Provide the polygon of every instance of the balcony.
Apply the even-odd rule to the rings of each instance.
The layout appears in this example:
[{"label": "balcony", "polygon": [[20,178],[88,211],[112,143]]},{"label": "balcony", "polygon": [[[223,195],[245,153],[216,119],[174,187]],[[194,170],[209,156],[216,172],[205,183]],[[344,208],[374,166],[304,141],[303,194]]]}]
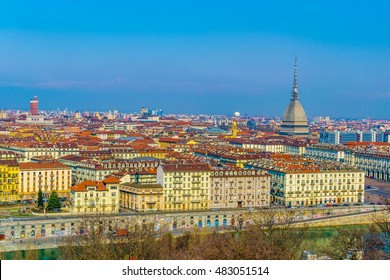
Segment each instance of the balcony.
[{"label": "balcony", "polygon": [[192,184],[200,184],[202,182],[198,181],[192,181]]},{"label": "balcony", "polygon": [[176,204],[180,204],[184,201],[180,200],[177,200],[179,201],[174,201],[171,203]]},{"label": "balcony", "polygon": [[154,204],[158,201],[154,200],[150,200],[145,202],[148,204]]},{"label": "balcony", "polygon": [[173,184],[182,184],[184,182],[180,181],[173,181]]},{"label": "balcony", "polygon": [[182,196],[191,196],[191,194],[189,193],[184,193],[186,194],[182,194]]},{"label": "balcony", "polygon": [[202,201],[198,199],[193,199],[195,200],[191,200],[191,203],[199,203]]},{"label": "balcony", "polygon": [[194,190],[199,190],[202,188],[199,186],[192,186],[191,189]]}]

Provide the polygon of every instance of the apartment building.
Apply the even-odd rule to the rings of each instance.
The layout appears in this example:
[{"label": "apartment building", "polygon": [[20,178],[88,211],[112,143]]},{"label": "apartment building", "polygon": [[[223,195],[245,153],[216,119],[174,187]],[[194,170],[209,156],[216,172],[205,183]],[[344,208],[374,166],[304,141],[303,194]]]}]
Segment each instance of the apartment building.
[{"label": "apartment building", "polygon": [[221,169],[215,169],[211,171],[210,182],[210,187],[211,191],[210,196],[210,208],[214,209],[233,208],[265,207],[270,206],[270,184],[271,176],[264,171],[251,169],[239,169],[223,168]]},{"label": "apartment building", "polygon": [[104,213],[119,213],[119,179],[113,177],[109,177],[101,181],[92,181],[88,180],[80,183],[70,188],[70,205],[72,214],[81,214]]},{"label": "apartment building", "polygon": [[143,184],[125,183],[120,184],[120,206],[124,208],[136,211],[143,212],[149,212],[162,211],[164,208],[163,191],[163,187],[158,184]]},{"label": "apartment building", "polygon": [[71,168],[59,162],[56,161],[52,162],[23,162],[19,163],[20,171],[19,181],[20,189],[20,195],[23,195],[23,199],[36,199],[39,189],[43,192],[44,196],[48,197],[52,191],[56,191],[60,197],[69,197],[69,193],[71,185]]},{"label": "apartment building", "polygon": [[209,165],[201,163],[167,163],[165,164],[161,164],[157,169],[157,183],[163,187],[164,209],[166,211],[205,210],[210,209],[210,177],[211,169]]},{"label": "apartment building", "polygon": [[12,203],[21,200],[20,194],[19,179],[19,166],[17,160],[1,160],[0,163],[0,203],[3,204]]},{"label": "apartment building", "polygon": [[271,198],[272,202],[281,204],[287,206],[310,206],[326,204],[355,204],[364,202],[364,182],[365,180],[364,171],[356,168],[332,162],[315,162],[306,158],[290,157],[286,155],[284,158],[270,158],[248,163],[246,167],[252,167],[267,171],[271,176]]}]

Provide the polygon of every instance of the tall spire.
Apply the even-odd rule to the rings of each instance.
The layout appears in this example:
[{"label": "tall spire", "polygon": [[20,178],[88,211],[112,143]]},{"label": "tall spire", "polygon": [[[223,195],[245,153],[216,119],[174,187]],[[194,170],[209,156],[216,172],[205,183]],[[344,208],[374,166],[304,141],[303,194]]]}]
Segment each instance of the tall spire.
[{"label": "tall spire", "polygon": [[295,56],[294,74],[294,79],[292,95],[291,100],[294,101],[300,100],[299,99],[298,84],[297,80],[298,80],[297,61],[297,56]]}]

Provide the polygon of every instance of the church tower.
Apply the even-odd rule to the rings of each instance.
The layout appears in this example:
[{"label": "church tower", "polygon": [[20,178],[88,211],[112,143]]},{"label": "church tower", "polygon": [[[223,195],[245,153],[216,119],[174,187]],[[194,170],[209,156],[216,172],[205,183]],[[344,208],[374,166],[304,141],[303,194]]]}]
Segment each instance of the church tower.
[{"label": "church tower", "polygon": [[290,102],[285,111],[282,120],[282,124],[280,128],[280,134],[283,135],[297,136],[300,135],[308,135],[308,123],[307,119],[306,114],[300,102],[299,98],[298,83],[297,62],[297,58],[295,58],[293,91],[292,90]]},{"label": "church tower", "polygon": [[235,138],[237,138],[237,130],[238,132],[237,126],[237,122],[236,118],[233,118],[232,125],[232,136],[230,137]]}]

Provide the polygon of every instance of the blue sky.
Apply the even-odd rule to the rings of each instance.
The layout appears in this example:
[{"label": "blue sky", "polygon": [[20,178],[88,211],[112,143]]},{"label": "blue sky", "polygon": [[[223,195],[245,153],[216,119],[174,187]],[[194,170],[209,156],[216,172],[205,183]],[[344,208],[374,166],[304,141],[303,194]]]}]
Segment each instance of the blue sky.
[{"label": "blue sky", "polygon": [[390,118],[390,4],[385,1],[293,1],[46,1],[1,0],[0,5],[0,88],[1,108],[14,109],[27,109],[29,98],[38,94],[41,109],[69,108],[75,110],[108,110],[117,109],[123,112],[133,112],[144,106],[174,113],[218,113],[230,114],[236,111],[253,115],[281,116],[289,101],[292,86],[294,56],[298,55],[301,101],[309,116],[326,115],[333,117],[359,117]]}]

